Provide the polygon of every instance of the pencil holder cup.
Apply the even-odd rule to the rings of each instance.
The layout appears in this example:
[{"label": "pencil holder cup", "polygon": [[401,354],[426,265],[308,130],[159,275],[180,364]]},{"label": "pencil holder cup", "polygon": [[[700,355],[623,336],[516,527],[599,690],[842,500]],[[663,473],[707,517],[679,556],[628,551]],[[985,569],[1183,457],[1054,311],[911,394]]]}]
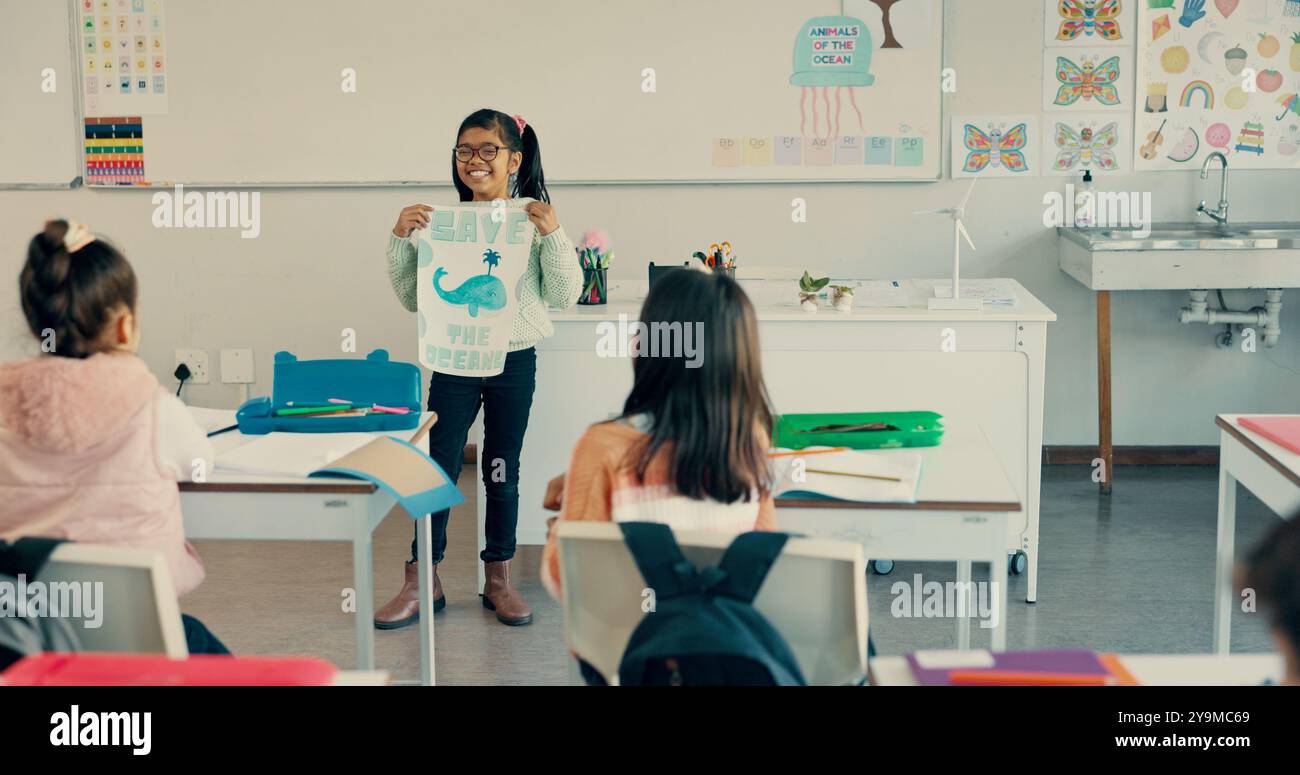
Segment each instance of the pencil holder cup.
[{"label": "pencil holder cup", "polygon": [[715,274],[725,275],[728,279],[735,280],[735,267],[728,268],[726,267],[714,267],[712,270]]},{"label": "pencil holder cup", "polygon": [[608,302],[606,275],[608,269],[583,269],[583,291],[578,301],[580,305],[602,305]]}]

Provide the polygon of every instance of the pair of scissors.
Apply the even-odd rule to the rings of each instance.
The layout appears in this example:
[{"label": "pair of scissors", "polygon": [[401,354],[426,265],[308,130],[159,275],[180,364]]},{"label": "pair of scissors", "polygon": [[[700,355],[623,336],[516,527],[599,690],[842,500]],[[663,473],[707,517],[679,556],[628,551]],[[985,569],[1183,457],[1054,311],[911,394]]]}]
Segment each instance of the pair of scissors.
[{"label": "pair of scissors", "polygon": [[730,263],[729,257],[732,252],[732,245],[728,240],[721,243],[715,243],[710,246],[709,255],[710,261],[706,264],[711,267],[722,266]]}]

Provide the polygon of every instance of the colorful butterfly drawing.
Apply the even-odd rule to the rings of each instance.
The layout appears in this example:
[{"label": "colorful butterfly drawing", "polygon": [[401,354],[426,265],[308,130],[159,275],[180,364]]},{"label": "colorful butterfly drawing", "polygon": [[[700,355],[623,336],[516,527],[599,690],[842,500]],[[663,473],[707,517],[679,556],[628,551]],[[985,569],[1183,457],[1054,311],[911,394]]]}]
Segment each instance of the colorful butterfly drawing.
[{"label": "colorful butterfly drawing", "polygon": [[1004,134],[999,128],[991,128],[989,134],[971,124],[965,124],[964,129],[964,143],[968,153],[963,169],[967,173],[978,173],[989,167],[1003,167],[1012,172],[1025,172],[1028,167],[1023,151],[1027,144],[1028,136],[1026,124],[1020,123]]},{"label": "colorful butterfly drawing", "polygon": [[1117,168],[1118,164],[1114,149],[1118,142],[1117,122],[1111,122],[1095,132],[1091,127],[1083,127],[1078,131],[1066,124],[1057,122],[1054,142],[1059,149],[1053,168],[1058,171],[1068,171],[1078,166],[1085,169],[1112,170]]},{"label": "colorful butterfly drawing", "polygon": [[1084,60],[1081,68],[1065,57],[1057,56],[1056,77],[1061,84],[1054,101],[1055,105],[1065,106],[1074,104],[1081,98],[1086,101],[1096,97],[1098,103],[1109,106],[1119,104],[1120,98],[1116,84],[1120,77],[1120,64],[1118,56],[1112,56],[1096,66],[1091,60]]},{"label": "colorful butterfly drawing", "polygon": [[1122,0],[1058,0],[1058,13],[1063,19],[1057,35],[1057,40],[1075,40],[1081,33],[1087,36],[1095,34],[1108,41],[1119,40],[1122,36],[1118,20],[1122,10]]}]

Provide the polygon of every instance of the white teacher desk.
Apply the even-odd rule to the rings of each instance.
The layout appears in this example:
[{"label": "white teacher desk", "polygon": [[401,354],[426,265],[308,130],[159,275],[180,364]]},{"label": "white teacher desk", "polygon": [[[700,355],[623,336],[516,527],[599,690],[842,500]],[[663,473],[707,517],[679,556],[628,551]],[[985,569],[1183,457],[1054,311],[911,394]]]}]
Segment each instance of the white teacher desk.
[{"label": "white teacher desk", "polygon": [[[190,539],[249,540],[351,541],[356,605],[355,614],[356,666],[359,671],[374,671],[374,596],[372,554],[372,533],[395,506],[394,498],[367,480],[257,476],[229,472],[216,469],[202,482],[180,483],[185,534]],[[417,538],[420,548],[420,610],[432,610],[431,590],[426,582],[430,570],[424,560],[431,557],[427,514],[417,519]],[[421,684],[434,684],[434,637],[432,616],[422,616],[416,626],[420,629]],[[232,431],[212,437],[218,464],[222,454],[259,437]],[[405,438],[417,433],[413,428]],[[406,518],[404,509],[396,512]],[[425,413],[420,424],[430,417]]]},{"label": "white teacher desk", "polygon": [[[817,313],[804,313],[792,301],[768,305],[756,300],[766,384],[778,413],[896,410],[933,410],[951,422],[982,427],[1018,495],[1023,510],[1007,529],[1006,550],[1027,552],[1027,601],[1036,600],[1042,427],[1047,323],[1056,320],[1055,314],[1013,279],[1004,281],[1016,290],[1018,304],[1006,307],[987,306],[983,312],[929,310],[925,301],[933,292],[934,280],[907,281],[911,305],[906,308],[860,308],[841,314],[824,305]],[[587,426],[618,414],[633,382],[630,359],[602,357],[595,347],[602,335],[601,323],[636,322],[642,299],[617,300],[610,303],[550,313],[556,333],[538,344],[537,388],[522,452],[518,540],[522,545],[546,542],[545,513],[539,505],[548,480],[566,469],[574,445]],[[480,543],[485,504],[482,492],[480,459],[479,509]],[[955,343],[955,352],[944,352],[945,341]]]},{"label": "white teacher desk", "polygon": [[[990,596],[969,595],[969,601],[984,599],[995,607],[991,649],[998,652],[1006,649],[1007,589],[1006,537],[1009,524],[1021,515],[1021,502],[983,432],[977,426],[950,423],[939,446],[918,449],[924,459],[915,503],[863,503],[811,498],[777,498],[776,517],[781,530],[817,537],[861,542],[868,558],[921,561],[956,561],[958,590],[970,588],[972,561],[989,563]],[[967,616],[957,617],[957,648],[970,648],[970,620],[978,613],[973,606],[966,607]],[[911,587],[913,579],[900,579]]]},{"label": "white teacher desk", "polygon": [[1269,508],[1283,518],[1291,518],[1300,511],[1300,456],[1237,424],[1237,418],[1251,415],[1221,414],[1216,417],[1216,424],[1221,430],[1220,467],[1216,555],[1216,571],[1213,646],[1214,654],[1227,654],[1230,649],[1231,612],[1236,602],[1233,583],[1237,483],[1244,485]]}]

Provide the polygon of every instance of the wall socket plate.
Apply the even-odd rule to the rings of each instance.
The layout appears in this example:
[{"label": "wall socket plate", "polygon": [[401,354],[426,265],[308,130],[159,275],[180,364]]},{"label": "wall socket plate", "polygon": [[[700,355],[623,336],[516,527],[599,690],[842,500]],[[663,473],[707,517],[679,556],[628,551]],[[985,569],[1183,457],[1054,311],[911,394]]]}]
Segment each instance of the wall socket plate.
[{"label": "wall socket plate", "polygon": [[174,367],[183,363],[187,365],[192,375],[188,381],[194,384],[209,384],[210,380],[209,373],[209,359],[207,351],[202,349],[189,349],[177,348],[174,352]]},{"label": "wall socket plate", "polygon": [[250,384],[254,382],[254,374],[253,353],[252,349],[221,349],[220,354],[221,382],[228,384]]}]

